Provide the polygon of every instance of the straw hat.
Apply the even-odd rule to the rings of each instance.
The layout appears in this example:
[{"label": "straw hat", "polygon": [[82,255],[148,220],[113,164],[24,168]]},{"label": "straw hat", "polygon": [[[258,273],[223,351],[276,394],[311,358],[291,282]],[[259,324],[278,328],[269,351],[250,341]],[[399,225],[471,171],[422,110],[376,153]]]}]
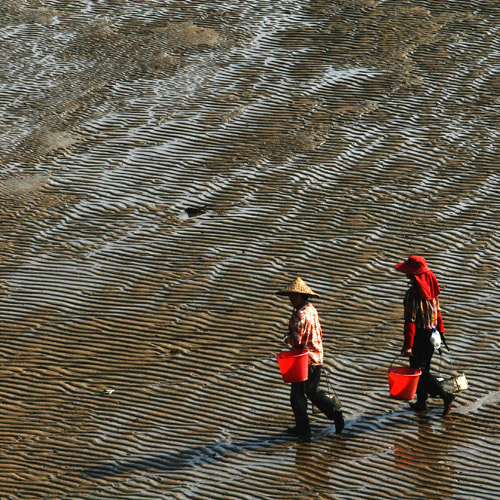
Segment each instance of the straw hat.
[{"label": "straw hat", "polygon": [[395,265],[396,269],[406,274],[411,275],[418,275],[430,271],[427,265],[425,258],[421,256],[416,255],[412,255],[405,261]]},{"label": "straw hat", "polygon": [[275,293],[278,295],[282,295],[286,296],[292,293],[297,293],[307,295],[311,297],[319,297],[318,294],[314,293],[304,281],[299,277],[291,283],[282,290]]}]

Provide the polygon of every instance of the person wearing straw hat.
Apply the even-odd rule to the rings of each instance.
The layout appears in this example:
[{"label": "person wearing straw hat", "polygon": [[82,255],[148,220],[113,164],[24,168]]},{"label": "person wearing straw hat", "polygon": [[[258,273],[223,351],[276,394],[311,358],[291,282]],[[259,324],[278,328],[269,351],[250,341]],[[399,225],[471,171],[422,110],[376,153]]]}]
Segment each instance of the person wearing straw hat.
[{"label": "person wearing straw hat", "polygon": [[290,400],[295,419],[296,425],[288,430],[292,434],[302,435],[310,433],[310,427],[307,409],[308,405],[307,398],[331,420],[335,422],[336,433],[340,433],[344,426],[343,416],[335,400],[330,398],[325,392],[319,389],[323,356],[322,331],[317,310],[308,299],[312,297],[318,297],[301,278],[297,278],[276,295],[282,296],[288,296],[290,301],[294,308],[289,323],[288,333],[283,340],[293,348],[308,350],[308,381],[291,383]]},{"label": "person wearing straw hat", "polygon": [[428,396],[434,397],[438,396],[442,398],[444,407],[443,416],[448,414],[456,395],[445,391],[435,376],[430,373],[431,360],[434,353],[445,333],[444,326],[439,304],[440,287],[437,278],[428,266],[424,256],[412,255],[405,261],[395,265],[396,269],[405,274],[410,280],[410,287],[405,294],[404,303],[404,342],[402,350],[403,355],[409,357],[410,367],[415,368],[420,368],[422,372],[416,389],[417,401],[409,404],[411,408],[418,412],[427,411],[427,400]]}]

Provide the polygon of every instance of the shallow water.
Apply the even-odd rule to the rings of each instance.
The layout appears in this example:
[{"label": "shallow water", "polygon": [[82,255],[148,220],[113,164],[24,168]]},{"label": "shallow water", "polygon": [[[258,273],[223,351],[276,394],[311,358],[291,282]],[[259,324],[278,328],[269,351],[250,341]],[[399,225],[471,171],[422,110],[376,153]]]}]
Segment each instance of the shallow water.
[{"label": "shallow water", "polygon": [[[6,1],[0,7],[1,71],[0,270],[1,347],[0,352],[0,496],[5,499],[224,498],[324,499],[387,498],[486,499],[498,497],[500,389],[498,350],[500,175],[497,167],[500,12],[497,2],[313,1],[61,1]],[[386,370],[402,343],[402,298],[407,284],[392,266],[414,253],[424,254],[442,284],[441,305],[456,367],[467,374],[471,388],[458,396],[450,416],[442,420],[438,400],[426,417],[409,413],[405,403],[389,399]],[[312,440],[296,441],[282,432],[292,421],[287,385],[282,383],[275,359],[291,310],[274,292],[299,275],[322,297],[316,300],[324,331],[327,362],[348,423],[340,437],[323,417],[315,414]]]}]

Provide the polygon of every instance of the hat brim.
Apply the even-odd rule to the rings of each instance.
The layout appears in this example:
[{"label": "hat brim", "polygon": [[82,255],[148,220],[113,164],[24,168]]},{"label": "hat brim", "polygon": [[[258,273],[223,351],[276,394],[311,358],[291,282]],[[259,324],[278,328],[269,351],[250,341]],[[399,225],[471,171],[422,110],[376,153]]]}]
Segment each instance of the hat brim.
[{"label": "hat brim", "polygon": [[280,291],[275,293],[277,294],[275,295],[282,296],[291,296],[289,295],[294,294],[305,295],[306,296],[318,298],[319,296],[318,294],[314,293],[307,293],[292,291]]},{"label": "hat brim", "polygon": [[416,270],[411,268],[411,267],[406,260],[394,266],[397,270],[405,274],[410,275],[417,275],[425,273],[431,270],[428,266],[425,266]]},{"label": "hat brim", "polygon": [[407,274],[405,266],[406,262],[402,262],[400,263],[399,263],[394,266],[396,269],[397,270],[406,274]]}]

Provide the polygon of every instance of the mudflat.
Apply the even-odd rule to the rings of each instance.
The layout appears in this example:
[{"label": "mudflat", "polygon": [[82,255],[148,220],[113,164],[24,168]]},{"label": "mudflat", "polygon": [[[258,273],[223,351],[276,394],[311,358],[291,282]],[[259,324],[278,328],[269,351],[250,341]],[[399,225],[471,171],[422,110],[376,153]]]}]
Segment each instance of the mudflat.
[{"label": "mudflat", "polygon": [[[498,497],[500,384],[498,353],[500,177],[498,162],[500,7],[494,1],[256,1],[20,1],[4,0],[0,7],[2,65],[0,197],[0,498],[5,499],[362,499],[492,499]],[[402,345],[404,279],[392,266],[413,254],[423,254],[440,281],[443,318],[456,369],[466,374],[471,388],[459,394],[448,417],[441,418],[441,401],[432,401],[429,413],[417,416],[406,403],[389,398],[387,368]],[[274,292],[299,275],[321,296],[314,300],[323,325],[326,362],[347,422],[343,434],[336,435],[332,423],[315,414],[311,440],[296,440],[283,432],[293,422],[287,386],[282,381],[275,358],[291,312],[289,304]],[[450,371],[447,352],[433,362],[436,373]]]}]

